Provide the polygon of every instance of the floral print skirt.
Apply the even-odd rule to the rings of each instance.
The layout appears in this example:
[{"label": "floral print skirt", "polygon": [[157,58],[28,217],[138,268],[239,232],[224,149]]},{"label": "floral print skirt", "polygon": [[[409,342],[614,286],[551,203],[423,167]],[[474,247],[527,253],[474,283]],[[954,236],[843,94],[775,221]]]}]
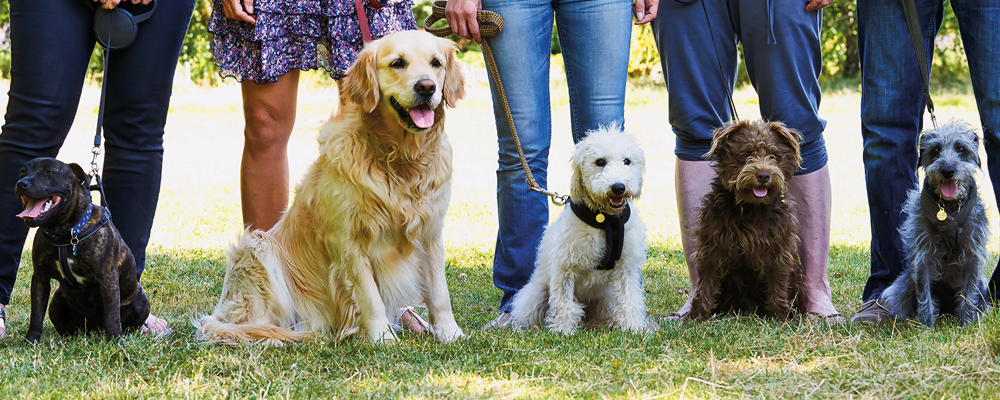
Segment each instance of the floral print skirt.
[{"label": "floral print skirt", "polygon": [[[276,82],[278,77],[293,69],[306,70],[325,68],[334,79],[339,79],[353,63],[358,53],[364,45],[353,0],[254,0],[256,24],[230,20],[223,15],[220,0],[215,0],[208,30],[213,34],[212,51],[222,78],[233,77],[238,81],[251,80],[256,83]],[[386,6],[375,10],[365,1],[365,9],[372,37],[376,39],[396,31],[417,29],[412,10],[412,0],[390,0]]]}]

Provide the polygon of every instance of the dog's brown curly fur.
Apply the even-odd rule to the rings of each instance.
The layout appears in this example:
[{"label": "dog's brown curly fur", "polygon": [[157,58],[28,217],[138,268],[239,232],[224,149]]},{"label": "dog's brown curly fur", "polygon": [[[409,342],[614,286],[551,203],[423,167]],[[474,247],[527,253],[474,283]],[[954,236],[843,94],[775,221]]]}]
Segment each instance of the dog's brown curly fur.
[{"label": "dog's brown curly fur", "polygon": [[798,255],[800,241],[795,213],[796,204],[787,197],[787,184],[801,164],[798,133],[779,122],[753,121],[737,121],[714,130],[712,147],[705,157],[715,162],[713,166],[717,175],[712,184],[712,189],[703,199],[696,235],[698,246],[696,250],[695,263],[698,281],[690,312],[686,318],[704,320],[717,313],[733,311],[787,319],[792,308],[804,311],[804,271]]}]

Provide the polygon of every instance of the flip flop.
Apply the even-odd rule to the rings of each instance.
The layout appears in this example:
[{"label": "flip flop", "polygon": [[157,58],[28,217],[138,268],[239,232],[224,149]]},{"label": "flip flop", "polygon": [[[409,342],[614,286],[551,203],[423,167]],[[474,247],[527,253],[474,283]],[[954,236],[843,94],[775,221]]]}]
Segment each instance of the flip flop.
[{"label": "flip flop", "polygon": [[[400,332],[404,330],[419,334],[433,334],[433,328],[412,306],[403,308],[398,321],[398,329]],[[393,329],[397,328],[395,325]]]}]

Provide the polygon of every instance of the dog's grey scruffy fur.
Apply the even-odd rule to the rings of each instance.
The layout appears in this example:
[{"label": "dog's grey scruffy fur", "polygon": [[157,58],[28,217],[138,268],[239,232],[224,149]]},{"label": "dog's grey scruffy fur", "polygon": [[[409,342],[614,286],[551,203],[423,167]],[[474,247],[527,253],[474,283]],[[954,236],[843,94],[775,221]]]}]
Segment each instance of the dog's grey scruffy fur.
[{"label": "dog's grey scruffy fur", "polygon": [[[909,267],[881,295],[891,315],[899,319],[914,317],[925,326],[932,327],[936,316],[944,312],[957,316],[961,325],[977,322],[980,316],[990,305],[985,297],[986,285],[982,270],[986,257],[985,244],[989,234],[987,217],[976,187],[974,175],[980,168],[979,139],[973,127],[964,122],[950,122],[936,129],[925,131],[920,139],[919,166],[926,172],[923,186],[910,191],[904,209],[906,220],[899,229],[909,256]],[[943,221],[938,218],[942,208],[947,215]]]}]

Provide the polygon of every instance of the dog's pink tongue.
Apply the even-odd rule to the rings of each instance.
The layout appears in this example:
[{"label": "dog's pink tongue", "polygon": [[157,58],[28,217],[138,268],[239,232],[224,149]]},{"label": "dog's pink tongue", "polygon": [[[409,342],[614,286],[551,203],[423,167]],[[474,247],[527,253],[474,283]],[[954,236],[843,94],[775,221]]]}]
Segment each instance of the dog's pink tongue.
[{"label": "dog's pink tongue", "polygon": [[23,219],[33,219],[38,217],[41,213],[44,205],[49,198],[43,199],[30,199],[24,211],[15,216]]},{"label": "dog's pink tongue", "polygon": [[764,187],[759,188],[754,186],[753,190],[754,194],[759,198],[765,197],[766,196],[768,192],[768,188]]},{"label": "dog's pink tongue", "polygon": [[945,180],[943,184],[940,189],[942,195],[948,198],[954,197],[957,192],[958,187],[957,186],[957,182],[952,179],[948,179],[950,180]]},{"label": "dog's pink tongue", "polygon": [[422,108],[415,108],[408,110],[409,114],[417,127],[424,129],[431,127],[434,121],[434,111],[428,108]]}]

